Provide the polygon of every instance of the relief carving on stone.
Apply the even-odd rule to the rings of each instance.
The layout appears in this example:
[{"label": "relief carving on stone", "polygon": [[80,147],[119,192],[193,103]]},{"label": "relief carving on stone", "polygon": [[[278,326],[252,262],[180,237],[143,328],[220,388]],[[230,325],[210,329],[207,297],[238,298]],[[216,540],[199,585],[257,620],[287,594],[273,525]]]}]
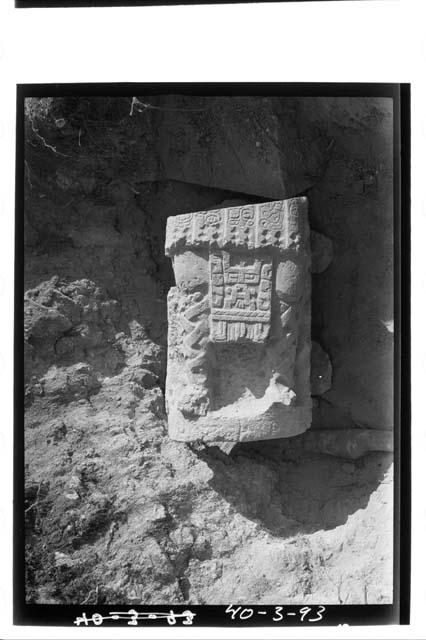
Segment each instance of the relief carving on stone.
[{"label": "relief carving on stone", "polygon": [[306,197],[287,200],[179,215],[168,219],[166,239],[166,255],[172,258],[176,281],[168,295],[169,331],[168,366],[166,385],[166,399],[170,437],[178,440],[207,442],[257,440],[295,435],[309,428],[311,419],[310,376],[310,250]]}]

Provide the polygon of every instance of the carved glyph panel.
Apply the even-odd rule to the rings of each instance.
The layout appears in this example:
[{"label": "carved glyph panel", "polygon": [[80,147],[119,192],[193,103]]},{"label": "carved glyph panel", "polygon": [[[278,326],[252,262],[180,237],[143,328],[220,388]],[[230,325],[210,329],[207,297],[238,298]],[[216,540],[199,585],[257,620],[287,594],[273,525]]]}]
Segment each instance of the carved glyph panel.
[{"label": "carved glyph panel", "polygon": [[231,342],[246,339],[256,342],[264,342],[268,335],[270,326],[271,314],[272,262],[271,258],[253,259],[252,264],[246,264],[247,260],[238,256],[233,262],[229,253],[224,251],[210,253],[210,284],[211,306],[211,338],[213,342]]},{"label": "carved glyph panel", "polygon": [[296,248],[303,243],[306,237],[304,215],[300,215],[307,206],[304,198],[299,198],[297,204],[292,201],[281,201],[227,208],[228,209],[189,213],[169,218],[167,226],[166,243],[166,255],[171,255],[188,247],[203,247],[220,248],[243,247],[249,250],[255,249],[272,248],[279,251],[284,251],[289,248]]}]

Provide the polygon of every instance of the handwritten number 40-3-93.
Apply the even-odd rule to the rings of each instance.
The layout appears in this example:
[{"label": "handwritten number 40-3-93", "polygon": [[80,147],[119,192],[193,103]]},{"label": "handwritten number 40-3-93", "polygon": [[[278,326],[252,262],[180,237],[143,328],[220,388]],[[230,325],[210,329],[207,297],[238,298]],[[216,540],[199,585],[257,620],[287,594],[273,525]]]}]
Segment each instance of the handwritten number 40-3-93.
[{"label": "handwritten number 40-3-93", "polygon": [[[300,622],[307,622],[312,623],[321,621],[323,618],[324,606],[319,606],[314,608],[305,606],[295,611],[284,611],[284,606],[275,606],[274,611],[270,613],[273,622],[280,622],[288,618],[289,620],[293,617],[299,617]],[[269,611],[255,610],[252,608],[245,608],[241,606],[234,607],[233,605],[229,605],[226,610],[226,613],[230,614],[232,620],[248,620],[255,615],[261,616],[268,615]]]}]

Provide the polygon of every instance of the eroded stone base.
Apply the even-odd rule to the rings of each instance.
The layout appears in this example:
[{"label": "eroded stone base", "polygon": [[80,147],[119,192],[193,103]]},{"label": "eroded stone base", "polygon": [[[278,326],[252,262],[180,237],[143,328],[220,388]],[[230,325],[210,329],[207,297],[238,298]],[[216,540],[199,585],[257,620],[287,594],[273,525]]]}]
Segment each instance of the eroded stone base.
[{"label": "eroded stone base", "polygon": [[277,403],[262,415],[257,415],[241,417],[217,417],[212,413],[205,417],[200,417],[193,421],[186,419],[178,412],[169,412],[169,436],[173,439],[181,441],[192,441],[201,440],[205,442],[238,442],[254,440],[262,440],[289,437],[301,434],[309,428],[311,421],[311,410],[309,406],[299,407],[287,407]]}]

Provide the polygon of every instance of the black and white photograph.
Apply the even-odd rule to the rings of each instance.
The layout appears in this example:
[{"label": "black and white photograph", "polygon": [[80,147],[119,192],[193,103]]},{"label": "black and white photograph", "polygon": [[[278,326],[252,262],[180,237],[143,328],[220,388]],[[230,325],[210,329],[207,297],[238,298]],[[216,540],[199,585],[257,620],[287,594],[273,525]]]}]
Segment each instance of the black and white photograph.
[{"label": "black and white photograph", "polygon": [[[224,622],[264,624],[327,621],[328,609],[335,617],[349,605],[376,612],[380,624],[398,623],[401,568],[401,507],[398,493],[408,468],[408,431],[401,435],[400,352],[401,227],[410,219],[408,209],[401,215],[401,110],[407,107],[408,89],[397,85],[284,85],[245,85],[23,86],[18,87],[17,190],[17,296],[22,306],[22,345],[17,354],[16,426],[25,436],[16,439],[17,489],[15,517],[21,533],[16,544],[17,594],[21,608],[71,604],[76,611],[123,611],[124,620],[137,620],[138,611],[173,611],[178,625],[195,623],[209,607],[220,607]],[[410,546],[405,535],[403,551],[407,558]]]},{"label": "black and white photograph", "polygon": [[325,638],[424,639],[426,551],[424,384],[426,374],[425,307],[426,302],[424,165],[426,92],[423,2],[414,0],[7,0],[0,4],[0,309],[0,578],[0,637],[8,640],[144,638],[153,640]]}]

